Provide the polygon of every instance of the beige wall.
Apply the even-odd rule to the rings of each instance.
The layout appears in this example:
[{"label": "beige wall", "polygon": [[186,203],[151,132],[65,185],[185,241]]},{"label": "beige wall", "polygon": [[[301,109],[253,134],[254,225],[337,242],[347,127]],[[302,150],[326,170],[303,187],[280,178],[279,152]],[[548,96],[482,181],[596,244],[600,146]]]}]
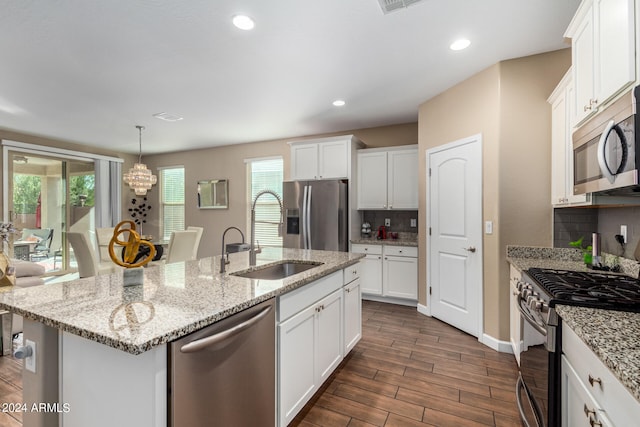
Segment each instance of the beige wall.
[{"label": "beige wall", "polygon": [[[143,160],[156,174],[159,167],[163,167],[181,165],[185,167],[185,220],[187,226],[203,226],[204,232],[199,251],[199,257],[221,254],[222,234],[227,227],[234,226],[240,228],[248,241],[246,186],[247,186],[245,159],[275,156],[282,156],[284,161],[285,180],[289,178],[290,165],[289,161],[290,155],[289,141],[345,134],[353,134],[370,147],[418,144],[418,128],[417,123],[404,124],[355,130],[336,133],[226,146],[156,155],[144,156]],[[201,210],[197,208],[197,181],[209,179],[229,179],[229,210]],[[154,187],[147,195],[152,207],[148,224],[144,226],[144,233],[159,236],[159,209],[158,188]],[[235,242],[240,236],[229,231],[228,238]],[[129,206],[130,200],[133,194],[129,192],[129,199],[126,204],[125,209]]]},{"label": "beige wall", "polygon": [[494,234],[484,236],[483,282],[484,334],[506,342],[509,338],[508,319],[508,268],[505,258],[506,244],[551,245],[550,169],[550,109],[546,99],[570,65],[570,51],[563,50],[502,62],[490,67],[421,105],[419,109],[420,201],[419,236],[419,302],[427,305],[426,202],[426,150],[476,134],[482,134],[483,152],[483,221],[490,220],[494,222]]}]

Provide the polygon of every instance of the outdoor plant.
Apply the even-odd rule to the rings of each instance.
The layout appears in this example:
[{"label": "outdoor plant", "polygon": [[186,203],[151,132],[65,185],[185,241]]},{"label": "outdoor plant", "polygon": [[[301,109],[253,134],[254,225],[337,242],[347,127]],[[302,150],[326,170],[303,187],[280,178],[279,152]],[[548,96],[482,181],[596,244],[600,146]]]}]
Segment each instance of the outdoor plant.
[{"label": "outdoor plant", "polygon": [[593,246],[589,245],[585,247],[583,241],[585,236],[581,236],[577,241],[569,242],[569,246],[579,249],[583,252],[583,260],[585,264],[590,265],[592,264],[592,247]]}]

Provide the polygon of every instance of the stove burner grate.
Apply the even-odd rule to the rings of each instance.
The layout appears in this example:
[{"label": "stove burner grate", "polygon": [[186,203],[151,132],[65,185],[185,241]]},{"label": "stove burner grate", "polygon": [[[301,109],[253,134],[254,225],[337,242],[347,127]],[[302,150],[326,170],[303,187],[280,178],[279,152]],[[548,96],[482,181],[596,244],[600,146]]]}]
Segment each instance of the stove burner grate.
[{"label": "stove burner grate", "polygon": [[640,312],[640,281],[632,277],[598,272],[579,272],[575,271],[532,268],[527,271],[528,275],[535,280],[544,291],[549,294],[550,305],[560,304],[577,305],[617,310]]}]

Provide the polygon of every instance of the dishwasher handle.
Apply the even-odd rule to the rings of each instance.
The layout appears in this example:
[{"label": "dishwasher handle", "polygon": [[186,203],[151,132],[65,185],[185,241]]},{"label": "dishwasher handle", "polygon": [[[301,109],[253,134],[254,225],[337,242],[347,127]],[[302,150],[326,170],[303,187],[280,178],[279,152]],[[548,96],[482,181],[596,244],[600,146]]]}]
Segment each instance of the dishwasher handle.
[{"label": "dishwasher handle", "polygon": [[257,323],[271,311],[272,306],[269,306],[253,317],[228,329],[208,337],[197,340],[182,346],[179,351],[182,353],[194,353],[202,350],[210,346],[218,343],[234,336],[249,328]]}]

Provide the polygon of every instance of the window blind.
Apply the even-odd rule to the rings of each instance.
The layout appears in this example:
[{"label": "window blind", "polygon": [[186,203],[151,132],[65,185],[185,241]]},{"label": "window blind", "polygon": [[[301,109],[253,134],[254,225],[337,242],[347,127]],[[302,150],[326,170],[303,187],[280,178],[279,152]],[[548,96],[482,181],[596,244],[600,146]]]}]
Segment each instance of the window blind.
[{"label": "window blind", "polygon": [[161,195],[160,199],[161,207],[162,235],[164,240],[169,240],[172,232],[177,231],[185,230],[185,198],[184,167],[160,168],[160,187]]},{"label": "window blind", "polygon": [[[250,221],[250,212],[252,204],[256,196],[260,191],[267,190],[275,191],[282,199],[283,164],[283,158],[271,158],[269,159],[259,159],[248,161],[249,175],[249,200],[248,207],[249,211],[247,217]],[[255,212],[256,216],[255,231],[255,237],[261,246],[265,246],[282,247],[282,238],[279,223],[281,219],[280,210],[280,206],[277,200],[271,194],[265,194],[257,201]]]}]

